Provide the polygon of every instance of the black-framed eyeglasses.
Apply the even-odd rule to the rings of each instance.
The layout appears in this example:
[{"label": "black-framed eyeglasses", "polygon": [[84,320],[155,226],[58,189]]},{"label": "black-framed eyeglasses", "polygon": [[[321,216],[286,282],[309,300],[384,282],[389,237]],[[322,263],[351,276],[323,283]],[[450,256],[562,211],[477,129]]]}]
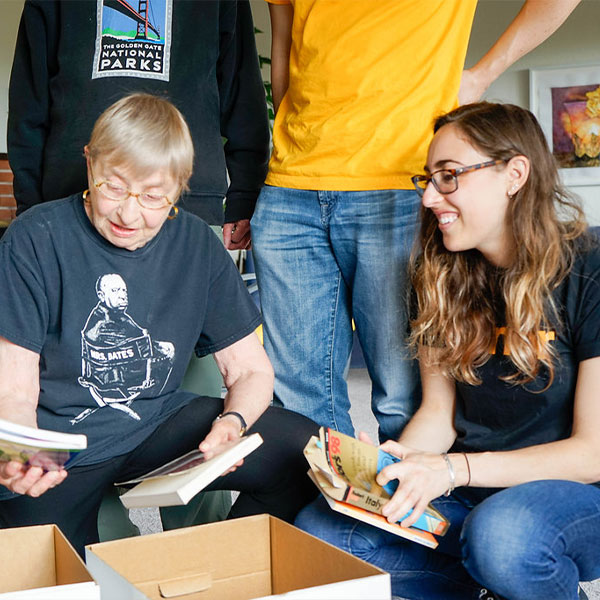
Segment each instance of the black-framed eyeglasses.
[{"label": "black-framed eyeglasses", "polygon": [[90,164],[90,169],[94,185],[106,199],[117,202],[123,202],[131,196],[135,197],[137,202],[143,208],[154,210],[158,210],[174,204],[166,195],[148,193],[146,192],[135,193],[126,188],[105,180],[96,183],[91,165]]},{"label": "black-framed eyeglasses", "polygon": [[470,172],[504,163],[505,161],[501,159],[497,159],[484,162],[469,166],[450,169],[440,169],[428,175],[416,175],[410,178],[413,184],[420,197],[423,197],[427,185],[431,182],[439,193],[444,194],[448,194],[452,193],[458,189],[458,176]]}]

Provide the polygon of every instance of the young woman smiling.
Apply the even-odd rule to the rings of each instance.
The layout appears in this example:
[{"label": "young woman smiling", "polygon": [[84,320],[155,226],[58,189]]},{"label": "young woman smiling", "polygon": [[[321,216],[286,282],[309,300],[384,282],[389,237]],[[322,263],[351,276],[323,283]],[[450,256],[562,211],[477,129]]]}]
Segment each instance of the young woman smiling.
[{"label": "young woman smiling", "polygon": [[398,479],[398,489],[383,511],[388,520],[410,526],[431,501],[452,524],[435,552],[350,519],[336,516],[316,502],[300,514],[297,524],[391,572],[393,593],[411,599],[507,598],[513,600],[578,598],[578,581],[600,578],[597,540],[600,533],[600,435],[600,382],[600,249],[588,234],[582,211],[561,187],[556,167],[538,123],[529,111],[510,105],[481,103],[463,106],[437,119],[424,175],[412,177],[423,203],[420,242],[412,264],[414,316],[409,340],[419,357],[423,387],[422,405],[396,442],[387,442],[381,447],[403,460],[380,471],[379,484]]}]

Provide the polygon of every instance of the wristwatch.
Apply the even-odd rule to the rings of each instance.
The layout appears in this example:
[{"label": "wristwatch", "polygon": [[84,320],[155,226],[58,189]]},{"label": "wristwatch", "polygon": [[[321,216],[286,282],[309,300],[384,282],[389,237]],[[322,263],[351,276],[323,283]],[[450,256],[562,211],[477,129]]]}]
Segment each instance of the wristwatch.
[{"label": "wristwatch", "polygon": [[237,412],[233,411],[228,411],[222,413],[217,416],[213,423],[218,421],[222,419],[222,418],[226,416],[231,415],[235,416],[240,422],[240,438],[246,433],[247,428],[247,424],[245,420],[241,414]]}]

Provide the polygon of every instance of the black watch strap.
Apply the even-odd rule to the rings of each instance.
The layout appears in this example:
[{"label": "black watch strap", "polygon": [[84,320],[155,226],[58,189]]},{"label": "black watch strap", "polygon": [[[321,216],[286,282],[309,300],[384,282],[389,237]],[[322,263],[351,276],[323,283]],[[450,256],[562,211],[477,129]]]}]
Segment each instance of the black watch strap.
[{"label": "black watch strap", "polygon": [[239,413],[235,411],[227,411],[220,414],[216,417],[215,421],[219,420],[226,416],[231,415],[235,416],[240,422],[240,437],[246,433],[247,428],[247,424],[243,416]]}]

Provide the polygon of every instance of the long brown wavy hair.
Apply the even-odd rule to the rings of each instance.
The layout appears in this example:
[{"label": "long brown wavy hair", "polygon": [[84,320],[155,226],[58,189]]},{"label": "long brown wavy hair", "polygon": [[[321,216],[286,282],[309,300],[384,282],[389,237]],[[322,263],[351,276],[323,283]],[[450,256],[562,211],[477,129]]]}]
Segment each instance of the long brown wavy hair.
[{"label": "long brown wavy hair", "polygon": [[482,102],[463,106],[437,119],[434,124],[434,133],[447,124],[453,124],[474,147],[493,159],[509,160],[520,154],[530,160],[529,178],[509,203],[507,219],[513,237],[514,259],[506,270],[495,267],[477,250],[454,252],[446,250],[436,216],[422,206],[420,240],[411,262],[411,274],[418,314],[411,324],[410,344],[415,353],[426,348],[435,348],[435,352],[420,353],[421,357],[458,381],[474,385],[481,383],[477,371],[489,358],[496,345],[496,330],[499,309],[504,311],[504,342],[516,371],[505,380],[517,384],[525,384],[535,379],[542,365],[548,369],[550,386],[554,375],[555,354],[547,336],[539,333],[560,324],[559,311],[552,298],[552,292],[570,271],[576,251],[575,240],[586,234],[587,226],[582,209],[561,185],[556,165],[539,124],[529,111],[513,105]]}]

